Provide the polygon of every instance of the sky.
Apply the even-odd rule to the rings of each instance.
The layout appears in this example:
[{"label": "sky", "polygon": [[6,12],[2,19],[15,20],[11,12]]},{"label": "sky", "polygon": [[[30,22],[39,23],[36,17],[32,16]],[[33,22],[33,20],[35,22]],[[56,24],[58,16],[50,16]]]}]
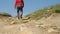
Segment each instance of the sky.
[{"label": "sky", "polygon": [[[54,5],[59,4],[60,4],[60,0],[24,0],[24,3],[23,14],[24,15],[31,13],[39,9],[41,9],[45,7]],[[14,8],[15,0],[0,0],[0,12],[5,12],[11,14],[12,16],[16,16],[17,14],[17,10]]]}]

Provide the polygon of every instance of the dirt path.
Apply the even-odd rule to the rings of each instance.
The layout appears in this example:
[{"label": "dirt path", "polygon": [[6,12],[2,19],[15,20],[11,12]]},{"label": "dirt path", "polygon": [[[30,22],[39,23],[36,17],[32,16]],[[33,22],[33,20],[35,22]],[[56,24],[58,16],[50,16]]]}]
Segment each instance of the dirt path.
[{"label": "dirt path", "polygon": [[11,21],[20,22],[20,21],[16,19],[17,20],[11,19],[13,20],[10,19],[6,20],[2,19],[2,21],[0,18],[0,34],[60,34],[60,14],[55,14],[57,15],[53,14],[51,16],[47,18],[43,18],[39,20],[35,21],[37,20],[32,20],[28,21],[28,23],[15,24],[10,25],[10,23]]}]

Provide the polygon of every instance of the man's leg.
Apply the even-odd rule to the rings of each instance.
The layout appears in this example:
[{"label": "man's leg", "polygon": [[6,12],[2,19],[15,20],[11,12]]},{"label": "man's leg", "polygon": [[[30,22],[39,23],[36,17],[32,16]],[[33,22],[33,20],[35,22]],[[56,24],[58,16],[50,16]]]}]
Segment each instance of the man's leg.
[{"label": "man's leg", "polygon": [[20,19],[19,16],[19,9],[17,9],[17,15],[18,19]]},{"label": "man's leg", "polygon": [[23,8],[21,8],[20,13],[20,18],[22,19],[23,12]]}]

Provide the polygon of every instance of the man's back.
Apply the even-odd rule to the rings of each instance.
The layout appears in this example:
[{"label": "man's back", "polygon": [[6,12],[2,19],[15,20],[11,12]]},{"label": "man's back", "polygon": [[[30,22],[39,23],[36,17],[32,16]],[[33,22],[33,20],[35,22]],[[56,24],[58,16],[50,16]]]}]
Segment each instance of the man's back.
[{"label": "man's back", "polygon": [[22,0],[16,0],[15,5],[15,7],[19,5],[20,6],[24,6],[24,1]]}]

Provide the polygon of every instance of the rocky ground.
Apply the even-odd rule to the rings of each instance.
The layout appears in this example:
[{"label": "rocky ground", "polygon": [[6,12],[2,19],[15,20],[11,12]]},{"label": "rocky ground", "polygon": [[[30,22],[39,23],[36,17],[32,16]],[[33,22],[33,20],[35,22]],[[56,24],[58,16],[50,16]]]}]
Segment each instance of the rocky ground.
[{"label": "rocky ground", "polygon": [[7,17],[1,17],[0,20],[0,34],[60,34],[60,14],[55,13],[50,16],[46,18],[47,17],[44,17],[38,20],[33,20],[29,19],[31,20],[27,19],[19,20],[17,18],[11,17],[5,18]]}]

